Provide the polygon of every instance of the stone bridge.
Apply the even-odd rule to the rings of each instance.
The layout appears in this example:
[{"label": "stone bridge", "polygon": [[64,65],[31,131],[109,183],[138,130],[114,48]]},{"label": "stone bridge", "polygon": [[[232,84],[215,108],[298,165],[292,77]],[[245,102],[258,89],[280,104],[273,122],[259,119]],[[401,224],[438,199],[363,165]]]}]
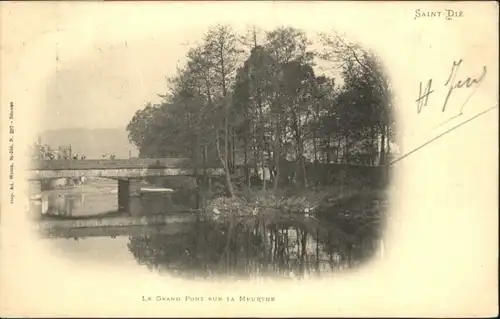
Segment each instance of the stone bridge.
[{"label": "stone bridge", "polygon": [[224,172],[222,168],[214,164],[209,166],[208,163],[202,166],[196,165],[188,159],[182,158],[165,158],[151,159],[138,158],[134,159],[115,159],[109,160],[105,159],[91,160],[44,160],[32,162],[27,174],[30,182],[30,195],[41,194],[41,181],[49,179],[88,177],[96,177],[113,179],[118,181],[118,202],[119,210],[128,212],[130,207],[130,197],[139,195],[141,190],[131,186],[130,180],[135,179],[140,179],[148,177],[169,176],[193,176],[198,175],[215,176],[222,175]]},{"label": "stone bridge", "polygon": [[159,176],[192,176],[197,173],[202,174],[219,175],[223,174],[223,168],[215,164],[202,166],[196,165],[188,159],[182,158],[167,158],[149,159],[137,158],[135,159],[91,160],[44,160],[32,162],[28,174],[28,180],[56,179],[60,178],[95,177],[99,177],[117,179],[129,179]]}]

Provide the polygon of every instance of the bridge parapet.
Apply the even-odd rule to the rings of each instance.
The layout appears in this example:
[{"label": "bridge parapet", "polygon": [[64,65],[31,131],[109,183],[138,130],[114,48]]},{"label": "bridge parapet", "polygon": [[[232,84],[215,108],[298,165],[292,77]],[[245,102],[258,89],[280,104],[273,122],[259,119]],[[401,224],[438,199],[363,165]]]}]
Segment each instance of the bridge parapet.
[{"label": "bridge parapet", "polygon": [[182,158],[161,158],[159,159],[124,159],[102,160],[45,160],[32,162],[28,175],[30,180],[35,180],[61,178],[67,177],[74,178],[83,176],[88,177],[121,178],[126,179],[137,178],[141,178],[153,176],[192,176],[196,173],[210,175],[223,175],[223,170],[219,165],[205,166],[196,166],[193,162],[188,159]]},{"label": "bridge parapet", "polygon": [[113,168],[117,169],[134,168],[146,168],[152,166],[160,166],[163,168],[189,168],[194,166],[194,163],[190,160],[186,158],[157,158],[153,159],[145,158],[135,158],[133,159],[111,159],[113,160],[104,159],[68,160],[45,160],[33,161],[30,168],[34,170],[57,170],[80,169],[104,169]]},{"label": "bridge parapet", "polygon": [[[195,170],[186,168],[187,169],[95,169],[52,170],[33,170],[28,173],[28,180],[56,179],[59,178],[68,178],[66,177],[75,178],[84,176],[87,177],[97,177],[117,179],[137,179],[156,176],[195,176]],[[198,174],[203,175],[211,175],[216,176],[224,174],[223,169],[208,169],[204,170],[198,170]]]}]

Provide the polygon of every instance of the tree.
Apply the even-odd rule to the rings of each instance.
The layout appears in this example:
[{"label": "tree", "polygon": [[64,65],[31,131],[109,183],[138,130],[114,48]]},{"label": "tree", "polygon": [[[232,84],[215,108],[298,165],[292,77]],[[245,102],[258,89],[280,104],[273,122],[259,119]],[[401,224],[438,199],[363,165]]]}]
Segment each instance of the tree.
[{"label": "tree", "polygon": [[[240,37],[229,26],[217,25],[209,28],[200,42],[191,48],[186,56],[187,61],[168,82],[168,93],[162,95],[163,101],[157,105],[148,104],[135,114],[128,127],[130,141],[139,148],[142,157],[177,156],[190,157],[196,164],[209,159],[218,161],[226,171],[226,183],[229,194],[234,194],[233,176],[240,157],[245,167],[245,179],[248,186],[251,180],[250,167],[264,171],[268,166],[273,172],[275,192],[279,184],[297,181],[307,187],[311,164],[360,161],[383,164],[394,129],[390,99],[390,83],[385,76],[380,61],[372,54],[336,35],[322,35],[323,52],[320,56],[332,62],[341,75],[341,81],[325,76],[317,76],[314,60],[319,54],[309,49],[310,42],[303,31],[289,27],[280,27],[263,33],[253,26],[244,37]],[[265,178],[261,188],[267,189]]]},{"label": "tree", "polygon": [[[394,133],[394,123],[392,119],[391,86],[384,73],[382,65],[375,55],[335,34],[322,36],[323,51],[321,55],[310,49],[310,41],[301,29],[282,27],[263,32],[252,26],[245,37],[241,37],[228,26],[217,25],[209,28],[202,39],[187,52],[185,64],[168,80],[167,92],[162,95],[163,101],[156,105],[148,104],[136,113],[127,127],[130,141],[139,147],[141,157],[179,156],[192,158],[198,169],[201,158],[206,162],[215,161],[224,168],[227,196],[213,196],[205,206],[228,211],[222,226],[212,232],[212,241],[218,241],[211,262],[229,264],[229,260],[238,254],[233,248],[242,243],[243,250],[249,248],[240,236],[252,236],[258,233],[264,240],[264,255],[287,246],[281,241],[288,240],[288,230],[273,230],[268,243],[266,230],[258,223],[287,225],[312,226],[304,214],[303,196],[289,196],[289,192],[318,194],[317,183],[334,184],[331,188],[323,187],[325,202],[322,213],[330,215],[333,207],[338,218],[332,221],[334,228],[344,227],[342,231],[336,231],[345,243],[345,255],[356,256],[356,247],[374,232],[367,212],[358,220],[351,205],[333,206],[331,202],[347,196],[342,192],[346,183],[357,192],[366,184],[371,184],[370,178],[363,179],[364,175],[375,176],[372,168],[355,169],[350,178],[344,173],[348,163],[382,164]],[[262,192],[239,193],[236,168],[240,158],[243,158],[245,180],[250,190],[254,179],[249,168],[273,171],[274,184],[272,191],[263,173]],[[319,74],[314,61],[318,56],[331,62],[340,75],[335,78]],[[161,242],[146,238],[133,241],[154,241],[153,247],[169,251]],[[352,197],[355,203],[369,203],[371,196]],[[196,252],[208,250],[183,244],[183,251]],[[305,258],[305,230],[299,237],[302,244],[301,258]],[[290,217],[297,207],[301,212],[300,220]],[[290,200],[290,205],[273,206],[267,204]],[[323,240],[330,243],[330,231],[323,231]],[[192,261],[188,257],[183,263],[189,268]],[[275,252],[274,258],[286,256]],[[139,259],[148,258],[150,251]],[[334,174],[333,179],[328,175],[331,170]]]},{"label": "tree", "polygon": [[[391,99],[391,84],[384,72],[382,63],[373,53],[362,49],[359,44],[350,43],[337,33],[330,35],[322,33],[321,37],[324,47],[323,58],[332,62],[342,69],[345,83],[342,97],[344,104],[354,106],[347,111],[352,113],[350,117],[350,130],[355,127],[358,134],[364,135],[369,134],[372,140],[371,147],[380,138],[380,159],[379,164],[384,164],[390,141],[394,141],[394,132],[393,105]],[[371,133],[366,133],[367,129]]]},{"label": "tree", "polygon": [[[270,135],[272,135],[269,126],[270,122],[268,116],[273,97],[275,68],[276,64],[270,54],[261,46],[257,46],[252,49],[249,57],[244,63],[243,67],[238,70],[237,81],[235,88],[235,101],[234,106],[236,111],[240,113],[240,129],[244,135],[244,149],[248,147],[249,134],[253,134],[252,141],[254,152],[254,163],[256,169],[259,162],[261,168],[264,172],[266,152],[268,157],[271,152],[270,145]],[[263,188],[266,189],[266,182],[264,177],[263,182]]]},{"label": "tree", "polygon": [[[272,113],[274,118],[275,128],[274,157],[274,169],[276,173],[274,188],[276,191],[280,179],[281,171],[280,164],[287,155],[286,145],[288,144],[289,133],[286,129],[290,127],[289,119],[290,111],[297,110],[297,103],[291,103],[291,108],[287,108],[288,103],[294,100],[301,99],[297,96],[303,95],[308,89],[296,91],[292,88],[299,88],[296,84],[300,83],[309,76],[302,77],[299,81],[294,84],[289,76],[294,76],[293,71],[308,71],[301,74],[304,75],[312,69],[313,65],[314,52],[308,50],[310,42],[304,32],[298,29],[289,27],[279,27],[266,34],[267,42],[266,47],[276,62],[277,66],[276,70],[277,80],[275,83],[275,97],[272,109]],[[299,123],[301,114],[296,112],[292,112],[293,117],[295,124],[295,140],[299,141],[296,146],[297,150],[301,147],[303,143],[300,132]],[[302,154],[296,153],[296,159],[299,164],[299,171],[302,171],[304,184],[307,185],[307,180],[305,172],[305,164],[302,160]]]}]

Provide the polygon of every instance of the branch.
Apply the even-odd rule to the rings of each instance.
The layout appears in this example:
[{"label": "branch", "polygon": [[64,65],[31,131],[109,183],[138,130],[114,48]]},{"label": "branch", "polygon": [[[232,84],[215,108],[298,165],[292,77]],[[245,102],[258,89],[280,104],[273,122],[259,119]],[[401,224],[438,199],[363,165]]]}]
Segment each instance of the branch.
[{"label": "branch", "polygon": [[352,54],[357,63],[367,71],[371,71],[371,69],[363,63],[362,63],[358,57],[354,48],[350,45],[348,45],[345,41],[344,42],[340,36],[336,35],[337,39],[350,51],[351,51]]},{"label": "branch", "polygon": [[[380,86],[384,81],[385,83],[384,79],[377,76],[374,76],[372,71],[370,67],[364,64],[359,58],[355,50],[352,45],[347,44],[346,42],[342,40],[340,36],[336,35],[337,38],[352,54],[357,63],[371,75],[376,81]],[[380,90],[384,97],[385,98],[387,98],[386,92],[382,86]]]},{"label": "branch", "polygon": [[[387,99],[387,93],[382,84],[382,83],[386,83],[384,79],[373,75],[373,70],[361,60],[356,51],[353,45],[349,44],[345,41],[337,34],[335,34],[335,37],[338,42],[340,42],[343,47],[350,52],[355,62],[372,76],[381,87],[380,90],[383,95],[383,97]],[[329,38],[326,34],[322,34],[322,38],[325,44],[331,47],[331,51],[333,54],[329,53],[325,53],[323,58],[341,64],[340,66],[343,67],[348,59],[344,58],[344,62],[342,64],[339,58],[334,59],[333,55],[340,55],[345,52],[341,50],[335,48],[336,46],[335,41]]]}]

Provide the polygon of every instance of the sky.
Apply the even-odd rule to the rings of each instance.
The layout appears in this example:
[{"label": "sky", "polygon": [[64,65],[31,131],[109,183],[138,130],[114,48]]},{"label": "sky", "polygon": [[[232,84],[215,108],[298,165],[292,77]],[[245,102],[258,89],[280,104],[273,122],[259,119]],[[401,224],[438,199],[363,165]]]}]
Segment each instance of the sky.
[{"label": "sky", "polygon": [[[450,33],[446,20],[420,24],[408,23],[413,20],[414,5],[401,3],[383,11],[378,3],[363,2],[363,10],[349,2],[253,2],[161,2],[53,2],[2,4],[1,36],[4,56],[11,59],[12,63],[2,63],[2,69],[13,75],[5,89],[24,93],[10,96],[32,116],[40,112],[39,130],[44,130],[76,127],[99,128],[121,128],[126,126],[134,114],[148,102],[159,102],[158,94],[166,94],[167,87],[166,78],[174,75],[177,67],[185,63],[185,56],[189,48],[199,41],[210,26],[218,23],[231,25],[236,31],[243,33],[252,25],[267,30],[280,26],[293,26],[304,30],[311,37],[320,32],[337,31],[346,35],[347,39],[360,43],[366,48],[373,49],[389,67],[389,75],[404,101],[414,101],[415,85],[405,83],[417,83],[429,75],[424,67],[412,68],[405,56],[417,50],[432,49],[421,53],[420,59],[433,59],[431,65],[449,65],[449,59],[444,57],[444,50],[457,58],[455,52],[462,42],[461,34],[469,29],[467,25],[455,25],[462,30]],[[419,129],[421,121],[408,121],[404,129]],[[446,43],[432,42],[430,37],[421,34],[431,34],[436,38],[448,38]],[[467,60],[475,59],[471,50],[464,52],[463,58]],[[489,30],[487,24],[477,24],[476,30]],[[412,108],[400,110],[414,116]],[[475,65],[470,64],[471,74],[475,72]]]},{"label": "sky", "polygon": [[[301,15],[321,11],[321,6],[291,5],[284,12],[282,3],[264,2],[214,4],[209,2],[184,3],[176,2],[171,3],[163,2],[134,4],[117,2],[111,5],[102,3],[42,3],[31,21],[33,28],[19,27],[22,43],[17,49],[37,62],[37,71],[45,70],[42,95],[37,101],[41,116],[40,131],[74,127],[105,128],[125,127],[136,111],[140,109],[148,102],[161,101],[157,94],[166,94],[167,86],[166,78],[174,75],[177,67],[185,63],[185,56],[189,48],[202,38],[209,26],[219,23],[227,23],[242,34],[252,25],[268,30],[281,25],[287,25],[301,28],[313,37],[320,31],[333,30],[330,25],[309,25],[305,19],[294,19],[293,15]],[[31,5],[30,10],[37,6]]]}]

